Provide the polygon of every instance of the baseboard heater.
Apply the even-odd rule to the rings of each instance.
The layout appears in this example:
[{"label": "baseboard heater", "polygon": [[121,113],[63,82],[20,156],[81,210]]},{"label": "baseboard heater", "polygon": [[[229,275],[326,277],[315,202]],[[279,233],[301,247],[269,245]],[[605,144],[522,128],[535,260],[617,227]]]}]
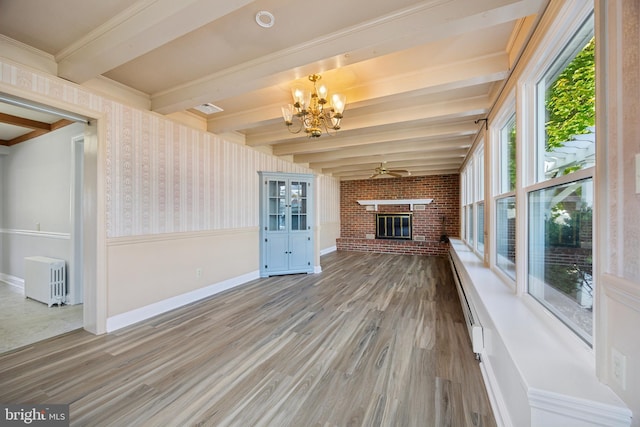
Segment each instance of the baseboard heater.
[{"label": "baseboard heater", "polygon": [[483,351],[484,347],[483,330],[472,302],[469,299],[464,289],[463,283],[451,253],[449,253],[449,259],[451,266],[454,280],[458,293],[462,308],[463,313],[470,337],[473,352],[475,353],[477,358],[479,358],[479,354]]}]

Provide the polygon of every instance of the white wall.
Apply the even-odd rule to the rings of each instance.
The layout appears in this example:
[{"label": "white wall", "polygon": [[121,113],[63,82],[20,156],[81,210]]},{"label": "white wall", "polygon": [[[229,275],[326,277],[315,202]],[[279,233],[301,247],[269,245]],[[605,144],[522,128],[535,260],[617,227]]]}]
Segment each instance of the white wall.
[{"label": "white wall", "polygon": [[83,133],[84,124],[73,124],[48,134],[9,147],[8,155],[2,157],[2,180],[0,184],[2,199],[0,222],[3,246],[0,261],[0,274],[24,279],[24,258],[28,256],[46,256],[63,259],[69,263],[70,234],[71,230],[70,217],[70,177],[72,165],[71,148],[72,138]]},{"label": "white wall", "polygon": [[319,200],[316,217],[319,218],[320,232],[318,245],[320,252],[325,253],[330,250],[334,250],[336,245],[336,239],[340,237],[340,180],[326,176],[319,176],[318,180],[319,194]]},{"label": "white wall", "polygon": [[[601,0],[596,2],[600,41],[596,55],[602,59],[596,72],[599,91],[596,96],[598,116],[598,159],[596,184],[598,240],[594,246],[597,250],[597,285],[601,290],[597,304],[597,360],[599,375],[627,404],[635,414],[633,425],[640,426],[640,336],[638,329],[640,317],[640,190],[636,189],[636,157],[640,152],[640,43],[640,3],[636,0]],[[626,366],[624,380],[616,378],[612,354],[614,350],[621,355]]]}]

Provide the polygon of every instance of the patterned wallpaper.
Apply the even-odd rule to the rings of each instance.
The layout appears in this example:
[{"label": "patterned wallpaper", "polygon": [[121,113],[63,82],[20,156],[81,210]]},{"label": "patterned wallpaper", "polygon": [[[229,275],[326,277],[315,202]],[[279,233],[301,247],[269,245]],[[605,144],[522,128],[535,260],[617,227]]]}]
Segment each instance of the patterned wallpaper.
[{"label": "patterned wallpaper", "polygon": [[321,202],[318,209],[320,221],[320,223],[340,223],[340,180],[328,176],[320,175],[318,178],[318,184],[321,195]]},{"label": "patterned wallpaper", "polygon": [[[106,122],[106,177],[106,232],[108,238],[152,234],[250,227],[258,227],[258,170],[300,173],[311,173],[308,169],[241,145],[229,142],[209,133],[193,129],[151,112],[141,110],[104,98],[70,82],[25,68],[0,58],[0,82],[30,92],[37,96],[65,102],[104,115]],[[339,190],[338,180],[322,176],[319,180],[321,194],[330,196],[327,203],[321,203],[320,222],[335,222],[339,220],[339,200],[334,193]]]},{"label": "patterned wallpaper", "polygon": [[192,129],[154,114],[117,104],[112,104],[105,109],[111,125],[107,140],[107,226],[110,237],[249,227],[258,227],[258,170],[309,173],[307,169],[240,145],[225,141],[212,134]]}]

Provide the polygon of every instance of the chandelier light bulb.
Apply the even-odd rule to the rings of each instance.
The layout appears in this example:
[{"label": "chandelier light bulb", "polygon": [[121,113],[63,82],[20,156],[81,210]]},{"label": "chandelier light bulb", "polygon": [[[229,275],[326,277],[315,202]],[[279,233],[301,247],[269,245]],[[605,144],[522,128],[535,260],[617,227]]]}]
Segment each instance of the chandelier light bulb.
[{"label": "chandelier light bulb", "polygon": [[331,100],[331,104],[336,114],[342,115],[343,112],[346,104],[346,96],[341,94],[333,94]]},{"label": "chandelier light bulb", "polygon": [[305,105],[305,98],[306,98],[304,89],[297,87],[293,87],[295,88],[291,89],[291,93],[293,96],[293,104],[296,108],[300,108],[304,110]]},{"label": "chandelier light bulb", "polygon": [[294,112],[294,108],[292,104],[289,104],[286,106],[281,107],[282,113],[284,119],[286,124],[292,124],[292,120]]},{"label": "chandelier light bulb", "polygon": [[322,100],[326,100],[328,92],[328,90],[326,86],[322,85],[320,85],[317,90],[319,99]]}]

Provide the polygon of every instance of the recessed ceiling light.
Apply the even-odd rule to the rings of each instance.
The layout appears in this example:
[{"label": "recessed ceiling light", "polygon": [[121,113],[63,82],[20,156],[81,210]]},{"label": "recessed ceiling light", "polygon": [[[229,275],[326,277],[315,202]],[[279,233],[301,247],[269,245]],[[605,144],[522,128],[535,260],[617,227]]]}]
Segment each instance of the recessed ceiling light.
[{"label": "recessed ceiling light", "polygon": [[273,14],[267,11],[258,11],[255,18],[258,25],[264,28],[269,28],[273,26],[275,21],[275,18]]},{"label": "recessed ceiling light", "polygon": [[195,107],[193,108],[207,115],[212,114],[223,111],[223,109],[211,103],[204,103],[206,104],[202,104]]}]

